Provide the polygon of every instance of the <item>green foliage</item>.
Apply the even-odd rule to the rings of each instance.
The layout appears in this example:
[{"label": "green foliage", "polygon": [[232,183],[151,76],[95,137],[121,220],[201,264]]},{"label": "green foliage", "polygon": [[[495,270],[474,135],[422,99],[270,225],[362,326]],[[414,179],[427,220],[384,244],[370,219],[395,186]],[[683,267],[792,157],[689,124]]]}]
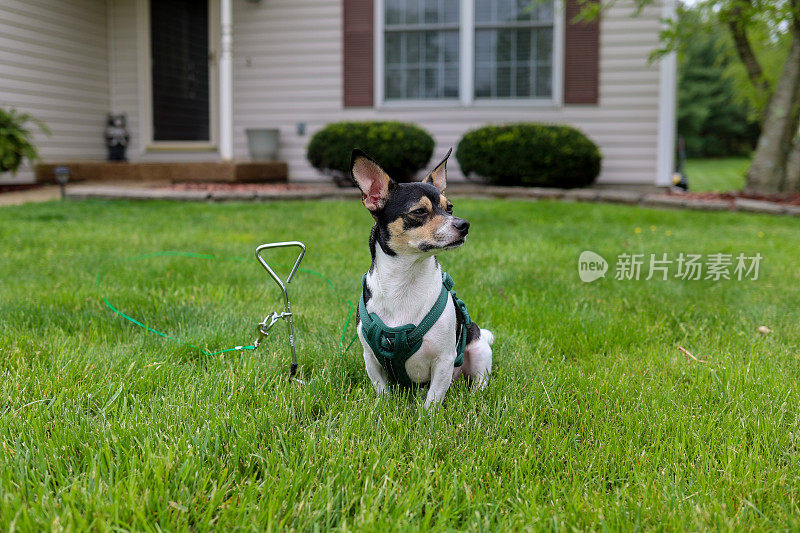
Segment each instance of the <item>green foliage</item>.
[{"label": "green foliage", "polygon": [[30,122],[36,124],[42,131],[49,134],[49,130],[44,123],[25,113],[20,113],[12,108],[7,110],[0,107],[0,173],[10,171],[15,173],[25,158],[32,164],[38,159],[38,151],[33,142],[33,133],[25,125]]},{"label": "green foliage", "polygon": [[570,188],[590,185],[599,174],[601,159],[599,148],[580,131],[570,126],[529,123],[519,123],[504,125],[490,125],[468,132],[460,141],[455,155],[465,176],[473,173],[487,178],[490,182],[503,185],[544,186]]},{"label": "green foliage", "polygon": [[404,182],[413,180],[416,173],[426,165],[431,158],[435,144],[432,136],[421,128],[413,124],[391,121],[366,121],[364,122],[341,122],[329,124],[315,134],[309,143],[307,150],[307,157],[312,166],[326,173],[349,177],[351,152],[355,148],[360,148],[379,163],[393,179]]},{"label": "green foliage", "polygon": [[787,57],[792,37],[787,33],[775,33],[773,28],[769,27],[767,22],[761,21],[755,21],[748,28],[748,33],[755,54],[763,70],[765,81],[771,89],[767,92],[760,90],[753,86],[743,64],[735,55],[732,45],[728,48],[728,55],[731,59],[727,63],[725,74],[727,78],[731,80],[736,101],[746,103],[749,113],[749,120],[758,123],[765,108],[776,82],[781,76]]},{"label": "green foliage", "polygon": [[[800,20],[800,5],[790,0],[694,0],[689,4],[679,4],[678,17],[666,21],[666,27],[660,32],[660,46],[650,54],[651,60],[657,60],[673,50],[684,55],[686,46],[705,34],[712,33],[725,44],[718,52],[725,57],[725,74],[733,80],[736,100],[748,102],[752,120],[759,121],[776,81],[783,71],[791,38],[790,29],[795,20]],[[749,43],[762,69],[763,78],[769,90],[754,86],[733,46],[728,25],[732,20],[741,21],[745,28]],[[583,18],[596,16],[598,7],[584,7],[581,14]],[[653,4],[655,0],[635,0],[638,13],[643,7]],[[602,0],[602,10],[617,4],[618,0]]]},{"label": "green foliage", "polygon": [[685,29],[694,28],[691,39],[687,39],[682,43],[679,66],[677,124],[678,132],[686,141],[687,154],[691,157],[716,157],[750,154],[759,135],[759,124],[750,118],[752,114],[746,101],[738,96],[733,81],[726,73],[732,64],[733,45],[729,36],[722,27],[705,24],[699,14],[692,10],[680,10],[680,22]]}]

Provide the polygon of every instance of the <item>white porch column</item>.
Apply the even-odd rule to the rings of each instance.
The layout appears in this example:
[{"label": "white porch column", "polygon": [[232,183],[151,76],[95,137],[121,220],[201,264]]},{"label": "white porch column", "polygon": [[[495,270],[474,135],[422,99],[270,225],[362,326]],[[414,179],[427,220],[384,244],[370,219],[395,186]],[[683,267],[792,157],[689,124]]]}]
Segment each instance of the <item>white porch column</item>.
[{"label": "white porch column", "polygon": [[220,0],[221,44],[219,67],[219,115],[220,121],[219,144],[220,157],[224,160],[231,160],[233,156],[233,86],[232,55],[232,0]]}]

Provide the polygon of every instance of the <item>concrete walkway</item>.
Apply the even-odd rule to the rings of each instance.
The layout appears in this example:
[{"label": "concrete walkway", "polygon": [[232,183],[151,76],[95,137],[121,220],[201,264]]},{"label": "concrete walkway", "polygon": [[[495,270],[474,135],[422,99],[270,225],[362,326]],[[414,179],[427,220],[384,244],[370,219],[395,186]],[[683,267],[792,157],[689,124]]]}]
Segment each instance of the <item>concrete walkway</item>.
[{"label": "concrete walkway", "polygon": [[[450,197],[478,197],[522,199],[535,201],[541,199],[634,205],[659,208],[678,208],[709,211],[734,211],[786,215],[800,217],[800,206],[742,198],[728,200],[716,199],[699,199],[687,196],[662,192],[596,188],[567,190],[535,187],[506,187],[464,183],[455,183],[448,187],[447,192]],[[288,200],[350,199],[360,198],[360,192],[354,188],[340,188],[327,184],[299,187],[293,190],[258,189],[240,190],[178,190],[162,185],[138,186],[105,184],[99,185],[78,184],[67,187],[67,197],[73,199],[101,198],[106,199],[198,201],[258,201],[262,202]]]},{"label": "concrete walkway", "polygon": [[206,201],[264,201],[360,198],[360,192],[355,188],[341,188],[328,184],[299,185],[292,189],[273,187],[266,185],[262,188],[255,186],[249,187],[244,190],[228,189],[216,189],[202,190],[173,188],[166,184],[133,185],[126,183],[118,184],[75,184],[67,187],[67,197],[71,199],[88,199],[92,198],[138,200]]},{"label": "concrete walkway", "polygon": [[60,199],[60,188],[57,186],[44,186],[39,188],[8,192],[0,194],[0,207],[6,206],[19,205],[34,202],[45,202]]},{"label": "concrete walkway", "polygon": [[[661,208],[679,208],[710,211],[734,211],[786,215],[800,217],[800,206],[742,198],[729,200],[713,199],[700,199],[664,192],[641,191],[597,188],[568,190],[532,187],[505,187],[464,183],[455,183],[448,187],[448,195],[454,197],[514,198],[534,201],[541,199],[622,204]],[[106,199],[191,201],[254,201],[261,202],[295,200],[354,199],[360,198],[360,192],[354,188],[340,188],[329,184],[299,185],[295,189],[255,188],[244,190],[183,190],[172,188],[165,183],[133,184],[129,183],[109,184],[87,184],[68,185],[66,198],[78,200],[95,198]],[[45,186],[38,188],[0,194],[0,206],[19,205],[32,202],[43,202],[56,200],[60,198],[59,186]]]}]

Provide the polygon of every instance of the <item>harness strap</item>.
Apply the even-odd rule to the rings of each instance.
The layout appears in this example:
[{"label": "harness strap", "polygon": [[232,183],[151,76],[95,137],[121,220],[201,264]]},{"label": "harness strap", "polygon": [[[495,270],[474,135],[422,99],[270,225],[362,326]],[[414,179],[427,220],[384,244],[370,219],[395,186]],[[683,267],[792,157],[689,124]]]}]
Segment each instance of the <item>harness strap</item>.
[{"label": "harness strap", "polygon": [[466,344],[467,330],[472,324],[464,302],[458,298],[453,290],[454,282],[448,274],[443,272],[442,289],[436,302],[418,325],[410,324],[397,327],[388,327],[376,314],[367,312],[364,296],[366,285],[366,273],[362,279],[362,293],[359,303],[359,314],[362,324],[362,334],[377,358],[392,380],[404,387],[412,387],[417,385],[408,375],[405,369],[405,363],[421,346],[424,336],[441,316],[446,307],[448,298],[452,298],[457,314],[461,315],[456,345],[457,356],[453,366],[458,367],[463,364],[463,357]]},{"label": "harness strap", "polygon": [[466,346],[467,333],[472,324],[471,319],[466,304],[459,298],[453,289],[454,285],[454,281],[450,275],[443,271],[443,286],[447,289],[453,300],[457,313],[460,313],[462,319],[460,324],[460,328],[457,332],[457,357],[453,367],[459,367],[463,365],[464,354]]}]

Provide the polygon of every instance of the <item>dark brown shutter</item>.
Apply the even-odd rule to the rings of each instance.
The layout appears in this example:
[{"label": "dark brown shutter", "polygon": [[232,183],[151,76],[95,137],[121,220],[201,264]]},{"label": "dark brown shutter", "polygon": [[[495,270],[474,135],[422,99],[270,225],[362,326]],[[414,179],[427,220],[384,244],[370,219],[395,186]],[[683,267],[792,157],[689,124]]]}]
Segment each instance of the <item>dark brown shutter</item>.
[{"label": "dark brown shutter", "polygon": [[[580,13],[583,2],[576,0],[566,0],[565,15],[566,19],[564,65],[564,104],[598,104],[599,71],[600,25],[599,15],[590,21],[573,22],[574,18]],[[593,3],[598,0],[588,0]]]},{"label": "dark brown shutter", "polygon": [[373,80],[374,72],[374,33],[374,0],[343,0],[343,93],[344,107],[372,107],[374,102]]}]

